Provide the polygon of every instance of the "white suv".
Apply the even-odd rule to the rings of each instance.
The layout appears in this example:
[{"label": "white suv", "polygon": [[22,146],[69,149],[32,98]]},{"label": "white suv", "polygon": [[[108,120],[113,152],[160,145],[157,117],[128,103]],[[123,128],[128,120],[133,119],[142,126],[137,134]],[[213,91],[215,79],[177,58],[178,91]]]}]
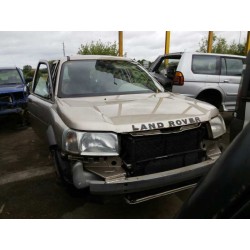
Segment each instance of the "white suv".
[{"label": "white suv", "polygon": [[[189,52],[184,52],[180,53],[172,53],[159,56],[152,64],[149,69],[157,80],[163,85],[165,89],[207,102],[225,111],[234,111],[235,109],[237,94],[242,73],[245,56],[241,56],[220,54]],[[164,63],[164,60],[168,60],[167,67]]]}]

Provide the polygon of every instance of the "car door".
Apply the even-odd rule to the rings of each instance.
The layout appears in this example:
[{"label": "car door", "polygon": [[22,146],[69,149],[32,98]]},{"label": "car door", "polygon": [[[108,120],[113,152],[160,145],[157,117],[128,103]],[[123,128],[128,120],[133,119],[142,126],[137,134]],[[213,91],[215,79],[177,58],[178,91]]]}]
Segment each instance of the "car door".
[{"label": "car door", "polygon": [[236,101],[241,77],[243,68],[243,58],[221,56],[221,66],[220,83],[219,83],[225,94],[224,101],[224,103],[226,110],[230,111],[234,111],[235,109]]},{"label": "car door", "polygon": [[44,138],[45,134],[50,122],[51,116],[51,108],[53,104],[54,100],[52,83],[50,69],[49,65],[47,61],[41,61],[38,65],[35,75],[33,84],[32,91],[28,98],[28,107],[30,116],[31,124],[36,133],[42,138]]}]

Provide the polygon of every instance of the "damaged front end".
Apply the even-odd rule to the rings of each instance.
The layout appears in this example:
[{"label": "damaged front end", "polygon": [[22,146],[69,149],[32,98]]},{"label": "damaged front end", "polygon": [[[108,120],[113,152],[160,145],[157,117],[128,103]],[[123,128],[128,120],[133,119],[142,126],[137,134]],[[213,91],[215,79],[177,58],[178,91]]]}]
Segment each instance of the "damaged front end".
[{"label": "damaged front end", "polygon": [[13,92],[9,93],[1,93],[0,96],[0,119],[5,119],[7,118],[9,123],[10,121],[13,126],[23,127],[29,124],[29,119],[27,105],[27,93],[25,92]]},{"label": "damaged front end", "polygon": [[13,92],[11,93],[0,93],[0,114],[1,116],[4,115],[16,114],[23,115],[23,114],[27,108],[27,94],[24,92]]},{"label": "damaged front end", "polygon": [[[87,138],[93,138],[89,142],[89,148],[86,144],[86,137],[84,146],[82,137],[89,133],[73,133],[68,130],[64,136],[64,143],[66,151],[71,150],[71,154],[66,153],[66,157],[72,162],[72,176],[74,186],[79,189],[89,188],[91,194],[106,195],[125,195],[131,204],[179,191],[190,187],[196,184],[200,177],[207,173],[207,172],[221,154],[217,141],[218,135],[223,134],[225,129],[223,120],[217,119],[215,123],[207,122],[194,124],[172,128],[167,128],[145,131],[138,131],[127,133],[123,133],[113,136],[115,133],[105,133],[91,133]],[[219,128],[218,122],[222,121],[221,127]]]}]

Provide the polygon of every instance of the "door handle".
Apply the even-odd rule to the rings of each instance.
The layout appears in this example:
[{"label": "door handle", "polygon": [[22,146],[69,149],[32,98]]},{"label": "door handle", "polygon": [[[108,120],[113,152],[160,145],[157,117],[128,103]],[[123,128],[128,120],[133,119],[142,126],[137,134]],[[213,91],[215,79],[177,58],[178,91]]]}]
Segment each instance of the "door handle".
[{"label": "door handle", "polygon": [[224,83],[229,83],[229,80],[224,80]]}]

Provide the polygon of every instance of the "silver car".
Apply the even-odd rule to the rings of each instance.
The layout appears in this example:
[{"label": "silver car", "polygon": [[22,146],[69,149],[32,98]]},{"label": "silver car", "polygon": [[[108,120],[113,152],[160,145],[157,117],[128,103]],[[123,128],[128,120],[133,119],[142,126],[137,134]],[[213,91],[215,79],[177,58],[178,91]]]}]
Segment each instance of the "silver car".
[{"label": "silver car", "polygon": [[144,69],[137,63],[126,58],[103,56],[72,56],[57,60],[51,65],[46,61],[40,61],[36,71],[31,93],[28,98],[28,105],[32,127],[42,139],[48,141],[48,146],[53,156],[57,172],[62,181],[73,186],[78,189],[89,189],[90,194],[107,195],[125,195],[129,202],[135,203],[188,188],[194,185],[209,170],[221,153],[217,139],[225,133],[225,124],[217,109],[212,105],[179,95],[164,91],[161,85]]},{"label": "silver car", "polygon": [[[242,56],[208,53],[186,52],[181,53],[172,53],[159,56],[152,64],[149,69],[156,78],[165,88],[175,93],[178,93],[210,103],[223,111],[235,111],[236,100],[244,62],[246,57]],[[165,59],[168,62],[164,63]]]}]

